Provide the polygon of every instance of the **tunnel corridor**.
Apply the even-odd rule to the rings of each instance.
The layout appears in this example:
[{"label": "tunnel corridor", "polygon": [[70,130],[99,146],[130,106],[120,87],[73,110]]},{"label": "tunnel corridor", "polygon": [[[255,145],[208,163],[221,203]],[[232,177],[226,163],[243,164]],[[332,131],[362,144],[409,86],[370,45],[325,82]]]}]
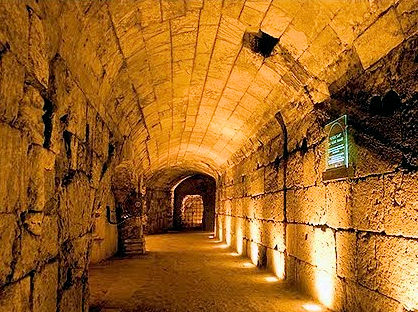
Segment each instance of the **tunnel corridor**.
[{"label": "tunnel corridor", "polygon": [[209,311],[217,312],[232,311],[236,312],[253,311],[301,312],[314,311],[329,311],[308,297],[301,294],[266,270],[260,270],[245,258],[238,255],[208,232],[188,232],[190,233],[160,234],[147,237],[148,254],[139,258],[114,258],[90,267],[90,296],[91,312],[98,311],[130,312],[139,311],[159,312],[184,311]]},{"label": "tunnel corridor", "polygon": [[418,312],[418,2],[409,0],[0,0],[0,312],[162,311],[257,311]]}]

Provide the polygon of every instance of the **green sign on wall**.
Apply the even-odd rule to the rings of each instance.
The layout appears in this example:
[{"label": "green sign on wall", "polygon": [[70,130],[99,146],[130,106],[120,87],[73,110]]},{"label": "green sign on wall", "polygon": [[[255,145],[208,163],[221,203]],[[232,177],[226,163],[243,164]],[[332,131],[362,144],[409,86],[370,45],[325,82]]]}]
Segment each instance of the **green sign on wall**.
[{"label": "green sign on wall", "polygon": [[349,145],[348,136],[347,117],[348,116],[344,115],[325,126],[325,130],[328,134],[327,142],[326,159],[326,170],[323,174],[323,179],[326,180],[337,179],[346,177],[351,176],[352,171],[349,165]]}]

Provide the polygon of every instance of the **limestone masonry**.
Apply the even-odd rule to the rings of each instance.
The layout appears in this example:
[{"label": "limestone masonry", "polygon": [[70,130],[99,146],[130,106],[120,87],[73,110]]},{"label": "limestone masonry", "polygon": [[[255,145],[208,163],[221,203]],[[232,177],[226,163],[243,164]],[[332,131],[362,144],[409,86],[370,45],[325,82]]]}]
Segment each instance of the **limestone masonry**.
[{"label": "limestone masonry", "polygon": [[[418,141],[417,0],[107,0],[0,0],[0,312],[67,312],[90,311],[89,265],[114,257],[149,261],[158,252],[142,255],[147,249],[147,235],[186,229],[180,208],[186,195],[200,195],[203,212],[200,230],[213,231],[227,246],[290,285],[330,311],[399,312],[418,311]],[[325,180],[328,135],[324,126],[346,114],[348,122],[348,176]],[[211,291],[223,291],[215,285]]]}]

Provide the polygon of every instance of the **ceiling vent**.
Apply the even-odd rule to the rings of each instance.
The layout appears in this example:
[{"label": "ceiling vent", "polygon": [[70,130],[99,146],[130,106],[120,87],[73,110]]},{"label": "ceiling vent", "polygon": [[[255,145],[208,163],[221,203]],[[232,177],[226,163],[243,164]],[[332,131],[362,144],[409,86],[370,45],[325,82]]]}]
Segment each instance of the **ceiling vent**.
[{"label": "ceiling vent", "polygon": [[245,32],[243,39],[243,44],[254,52],[259,54],[266,58],[270,56],[276,44],[278,43],[279,39],[271,36],[259,30],[257,33]]}]

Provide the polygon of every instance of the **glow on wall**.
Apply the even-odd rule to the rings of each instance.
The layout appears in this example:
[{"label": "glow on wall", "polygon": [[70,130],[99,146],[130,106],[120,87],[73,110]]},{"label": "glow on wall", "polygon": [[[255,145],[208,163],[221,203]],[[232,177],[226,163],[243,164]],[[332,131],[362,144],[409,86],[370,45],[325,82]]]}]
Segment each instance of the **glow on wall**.
[{"label": "glow on wall", "polygon": [[314,228],[314,236],[313,245],[311,251],[312,260],[315,265],[314,274],[314,281],[317,297],[322,304],[330,308],[333,306],[335,293],[335,283],[336,261],[336,254],[334,234],[331,230],[323,230],[319,228]]},{"label": "glow on wall", "polygon": [[243,252],[243,238],[242,223],[242,219],[240,218],[235,218],[236,226],[236,250],[239,255],[241,255]]},{"label": "glow on wall", "polygon": [[258,264],[259,248],[258,243],[260,240],[260,228],[259,228],[256,220],[252,220],[250,223],[250,257],[253,264],[256,265]]},{"label": "glow on wall", "polygon": [[225,216],[225,237],[226,243],[229,247],[231,244],[232,239],[231,226],[231,216],[227,215],[229,216]]},{"label": "glow on wall", "polygon": [[282,253],[277,250],[272,250],[273,269],[273,273],[280,279],[284,279],[285,277],[285,260],[284,253]]}]

